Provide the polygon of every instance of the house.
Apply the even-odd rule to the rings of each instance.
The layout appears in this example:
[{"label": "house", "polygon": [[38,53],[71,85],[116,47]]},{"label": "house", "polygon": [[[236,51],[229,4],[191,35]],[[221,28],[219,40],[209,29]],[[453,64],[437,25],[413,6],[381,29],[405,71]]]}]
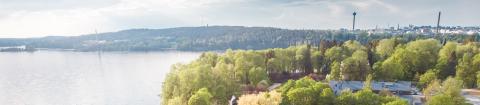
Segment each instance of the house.
[{"label": "house", "polygon": [[[371,88],[373,92],[378,93],[383,90],[385,90],[389,91],[395,95],[399,96],[401,98],[408,100],[411,105],[422,105],[422,97],[423,97],[416,87],[412,85],[413,84],[409,81],[386,82],[381,82],[373,81],[371,83]],[[332,89],[333,90],[335,95],[339,95],[340,94],[342,90],[350,90],[353,92],[355,92],[363,89],[365,81],[331,81],[330,80],[329,85]]]}]

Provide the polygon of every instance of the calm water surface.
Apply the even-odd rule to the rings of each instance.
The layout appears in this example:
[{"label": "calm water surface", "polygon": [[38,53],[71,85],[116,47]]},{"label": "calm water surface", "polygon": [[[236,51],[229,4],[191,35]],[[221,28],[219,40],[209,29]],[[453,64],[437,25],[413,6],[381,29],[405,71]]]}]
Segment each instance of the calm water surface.
[{"label": "calm water surface", "polygon": [[99,105],[160,105],[160,100],[159,95],[162,82],[171,65],[180,62],[187,63],[197,58],[201,53],[187,52],[156,52],[142,53],[136,52],[132,53],[112,52],[107,52],[99,54],[95,52],[74,52],[52,51],[39,51],[32,53],[0,53],[0,105]]}]

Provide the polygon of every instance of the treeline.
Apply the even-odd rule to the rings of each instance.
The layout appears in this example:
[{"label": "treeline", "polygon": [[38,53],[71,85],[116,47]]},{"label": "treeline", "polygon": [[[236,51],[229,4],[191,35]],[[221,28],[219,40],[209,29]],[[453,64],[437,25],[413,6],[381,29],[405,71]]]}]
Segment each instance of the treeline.
[{"label": "treeline", "polygon": [[439,37],[416,34],[393,35],[389,34],[370,34],[364,31],[353,33],[348,31],[334,30],[294,30],[264,27],[219,26],[212,26],[210,27],[185,27],[162,29],[135,29],[116,32],[102,33],[68,37],[55,36],[39,38],[13,39],[0,39],[0,46],[17,46],[24,45],[35,48],[46,48],[69,49],[74,49],[78,51],[95,51],[99,50],[104,51],[146,51],[169,50],[198,51],[224,50],[229,49],[250,49],[255,50],[271,48],[286,48],[290,46],[307,43],[316,44],[323,40],[327,40],[339,42],[343,42],[349,40],[356,40],[365,45],[369,41],[395,37],[399,37],[408,40],[424,39],[428,38],[447,39],[457,41],[462,41],[465,39],[479,40],[478,35],[444,35],[444,37]]},{"label": "treeline", "polygon": [[[441,95],[433,99],[451,97],[460,100],[464,100],[458,91],[461,88],[474,88],[478,86],[480,79],[479,69],[480,65],[479,43],[468,41],[461,43],[451,41],[445,42],[433,39],[421,39],[413,41],[401,38],[390,38],[376,41],[372,41],[365,44],[355,41],[350,40],[342,43],[334,41],[320,41],[319,44],[302,45],[285,48],[279,48],[260,50],[228,50],[221,54],[210,52],[204,53],[196,60],[188,64],[177,64],[173,66],[171,71],[166,77],[162,90],[162,101],[164,105],[180,105],[185,104],[202,89],[209,91],[211,98],[208,98],[209,103],[219,105],[226,104],[232,95],[238,96],[263,91],[273,82],[286,82],[281,79],[297,79],[304,76],[308,76],[316,80],[365,80],[369,77],[374,80],[379,81],[392,81],[403,80],[417,82],[420,89],[427,87],[434,87],[435,94],[429,94],[433,96]],[[454,84],[451,90],[456,92],[443,93],[437,91],[442,89],[449,90],[448,86],[444,86],[439,82],[444,80],[449,82],[443,84]],[[288,91],[286,94],[282,93],[282,99],[288,97]],[[284,86],[289,85],[288,81]],[[325,87],[320,84],[319,87]],[[424,90],[433,90],[428,88]],[[316,89],[322,90],[327,88]]]}]

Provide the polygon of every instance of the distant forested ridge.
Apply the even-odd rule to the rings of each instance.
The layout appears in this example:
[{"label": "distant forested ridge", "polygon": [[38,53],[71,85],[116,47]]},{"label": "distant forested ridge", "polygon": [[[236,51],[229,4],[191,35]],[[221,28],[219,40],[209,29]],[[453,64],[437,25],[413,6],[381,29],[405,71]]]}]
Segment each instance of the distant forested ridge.
[{"label": "distant forested ridge", "polygon": [[[255,49],[278,48],[285,48],[292,45],[305,44],[318,44],[323,40],[333,40],[339,43],[348,40],[356,40],[364,44],[372,40],[394,37],[401,37],[408,40],[412,40],[422,38],[432,38],[432,36],[409,34],[400,35],[380,34],[370,34],[364,31],[359,31],[354,33],[344,30],[294,30],[266,27],[253,27],[231,26],[213,26],[209,27],[185,27],[162,29],[135,29],[113,32],[66,37],[62,36],[53,36],[38,38],[26,38],[16,39],[8,38],[0,39],[0,46],[18,46],[25,45],[29,47],[38,48],[72,49],[78,51],[94,51],[98,50],[107,51],[145,51],[168,50],[199,51],[215,50],[238,49]],[[462,41],[472,35],[449,35],[450,40]]]}]

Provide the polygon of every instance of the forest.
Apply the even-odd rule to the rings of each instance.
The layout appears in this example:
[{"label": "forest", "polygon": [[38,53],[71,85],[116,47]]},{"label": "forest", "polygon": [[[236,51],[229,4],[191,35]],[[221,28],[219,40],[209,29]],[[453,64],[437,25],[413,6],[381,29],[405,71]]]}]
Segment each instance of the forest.
[{"label": "forest", "polygon": [[[89,34],[77,36],[52,36],[36,38],[0,38],[0,47],[5,46],[26,46],[32,48],[65,49],[80,51],[149,51],[170,50],[193,51],[210,51],[219,50],[223,51],[229,49],[239,49],[258,50],[270,48],[287,48],[287,47],[306,43],[319,44],[320,41],[325,40],[340,42],[351,40],[356,40],[363,44],[365,44],[372,40],[377,40],[395,37],[400,37],[408,41],[419,39],[434,38],[440,40],[444,38],[430,35],[414,34],[404,34],[396,35],[385,33],[372,34],[365,31],[360,31],[356,33],[342,30],[317,30],[299,29],[295,30],[266,27],[221,26],[209,26],[207,27],[184,27],[160,29],[136,29],[124,30],[116,32],[110,32]],[[469,38],[478,41],[480,37],[471,37],[475,35],[449,34],[443,36],[447,39],[460,42]]]},{"label": "forest", "polygon": [[[406,101],[388,92],[373,93],[368,84],[359,92],[344,91],[339,95],[334,95],[327,83],[331,80],[352,80],[369,82],[374,81],[412,81],[424,93],[427,105],[468,105],[459,91],[463,88],[476,88],[480,86],[480,62],[479,43],[469,39],[461,41],[443,41],[431,38],[413,40],[405,38],[394,37],[385,39],[373,40],[363,43],[353,40],[341,42],[321,40],[316,43],[300,44],[284,48],[275,48],[259,50],[227,50],[223,53],[207,52],[202,54],[198,59],[187,64],[179,64],[173,65],[162,86],[161,100],[163,105],[226,105],[232,96],[237,96],[239,105],[362,105],[409,105]],[[271,91],[266,88],[274,83],[282,83],[281,87]]]}]

